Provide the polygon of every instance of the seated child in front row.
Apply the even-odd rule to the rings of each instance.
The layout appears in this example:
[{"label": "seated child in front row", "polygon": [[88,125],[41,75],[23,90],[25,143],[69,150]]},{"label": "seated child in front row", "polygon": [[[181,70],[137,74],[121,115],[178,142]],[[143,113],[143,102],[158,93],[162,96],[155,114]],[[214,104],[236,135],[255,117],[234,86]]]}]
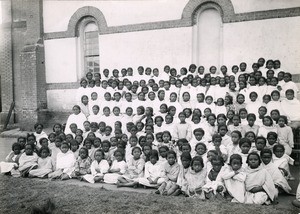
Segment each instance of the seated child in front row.
[{"label": "seated child in front row", "polygon": [[261,160],[259,155],[255,152],[251,152],[248,156],[247,158],[247,162],[248,166],[246,170],[247,176],[246,175],[245,186],[246,187],[245,202],[247,204],[270,204],[270,199],[272,202],[275,198],[277,192],[275,188],[275,185],[271,176],[268,171],[261,166]]},{"label": "seated child in front row", "polygon": [[290,194],[291,188],[281,172],[280,171],[278,167],[272,162],[272,151],[269,149],[263,149],[261,152],[260,156],[261,158],[263,167],[269,172],[272,177],[273,181],[278,192],[278,193],[282,193],[283,191]]},{"label": "seated child in front row", "polygon": [[34,145],[32,144],[29,144],[25,145],[25,152],[20,156],[19,161],[19,166],[17,167],[18,171],[22,177],[27,177],[32,169],[36,169],[38,166],[37,162],[38,158],[37,154],[33,152],[34,150]]},{"label": "seated child in front row", "polygon": [[244,194],[245,196],[245,184],[246,174],[243,168],[242,167],[242,157],[238,154],[234,154],[230,156],[229,165],[224,167],[224,171],[223,169],[219,179],[221,180],[227,193],[229,194],[231,198],[231,202],[233,202],[244,203],[245,199]]},{"label": "seated child in front row", "polygon": [[39,156],[37,161],[38,165],[37,169],[34,169],[29,172],[29,177],[35,177],[44,178],[51,172],[52,172],[53,167],[52,162],[52,160],[50,156],[50,149],[47,147],[41,147],[39,151]]},{"label": "seated child in front row", "polygon": [[13,143],[12,148],[12,150],[8,155],[5,160],[5,162],[1,162],[0,165],[1,174],[2,173],[11,173],[11,171],[15,171],[14,168],[18,168],[17,167],[19,163],[19,159],[22,154],[21,151],[22,147],[21,144],[17,143]]},{"label": "seated child in front row", "polygon": [[164,183],[164,178],[161,177],[162,171],[162,166],[157,162],[158,160],[158,154],[157,150],[151,150],[150,155],[150,161],[146,162],[145,167],[145,172],[144,177],[139,178],[138,181],[141,184],[148,187],[158,187],[163,181]]},{"label": "seated child in front row", "polygon": [[176,154],[173,150],[169,150],[167,154],[167,164],[166,162],[163,166],[163,171],[162,176],[165,180],[160,186],[156,192],[155,191],[156,194],[167,195],[171,195],[176,191],[177,187],[177,185],[176,184],[180,168],[179,164],[176,161]]},{"label": "seated child in front row", "polygon": [[89,152],[87,148],[86,147],[82,147],[79,151],[79,156],[76,161],[75,166],[75,168],[71,175],[72,178],[76,178],[77,179],[82,180],[84,175],[89,174],[90,174],[91,170],[90,168],[92,160],[89,156]]},{"label": "seated child in front row", "polygon": [[182,194],[182,190],[181,190],[185,184],[185,176],[190,166],[190,164],[192,160],[191,154],[188,152],[182,152],[181,156],[180,157],[182,165],[180,165],[179,174],[178,173],[177,183],[176,181],[177,188],[173,195],[175,196],[180,194],[181,192]]},{"label": "seated child in front row", "polygon": [[48,175],[49,178],[51,178],[51,180],[56,179],[66,180],[70,179],[71,175],[72,171],[73,172],[76,160],[73,153],[69,150],[69,146],[68,143],[64,142],[61,145],[61,153],[60,151],[57,155],[56,162],[56,170]]},{"label": "seated child in front row", "polygon": [[295,180],[295,178],[291,175],[289,167],[289,165],[293,165],[294,164],[294,160],[289,156],[286,154],[285,153],[285,149],[283,145],[279,144],[273,147],[273,153],[274,153],[273,157],[273,161],[274,163],[280,170],[286,178],[288,180]]},{"label": "seated child in front row", "polygon": [[191,162],[191,166],[187,171],[185,175],[185,183],[182,188],[182,190],[187,196],[200,198],[201,199],[205,199],[205,195],[203,190],[202,189],[202,188],[205,184],[205,180],[207,173],[205,168],[204,167],[203,159],[199,156],[195,156],[192,160]]},{"label": "seated child in front row", "polygon": [[145,163],[144,159],[141,158],[142,151],[140,147],[134,147],[132,150],[132,157],[127,161],[128,167],[126,173],[118,178],[117,186],[120,187],[124,186],[125,187],[134,187],[138,184],[137,179],[143,176],[143,171]]},{"label": "seated child in front row", "polygon": [[124,160],[125,151],[122,149],[118,148],[114,153],[114,161],[113,161],[111,166],[108,171],[108,173],[104,174],[104,178],[103,178],[105,183],[114,184],[116,184],[118,180],[118,178],[122,175],[124,175],[127,169],[127,164]]},{"label": "seated child in front row", "polygon": [[87,174],[83,176],[83,179],[89,182],[89,183],[102,182],[104,181],[104,175],[108,172],[109,168],[109,164],[108,164],[107,160],[104,159],[104,154],[103,150],[99,149],[97,149],[94,154],[94,159],[96,159],[92,162],[90,172],[91,170],[91,174]]}]

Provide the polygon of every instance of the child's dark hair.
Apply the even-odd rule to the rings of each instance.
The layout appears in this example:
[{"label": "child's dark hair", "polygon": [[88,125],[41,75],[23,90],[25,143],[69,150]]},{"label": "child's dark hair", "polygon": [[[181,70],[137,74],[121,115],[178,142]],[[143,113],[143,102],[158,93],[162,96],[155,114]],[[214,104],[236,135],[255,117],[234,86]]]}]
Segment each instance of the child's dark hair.
[{"label": "child's dark hair", "polygon": [[246,143],[247,144],[251,147],[251,141],[249,139],[244,137],[245,138],[241,138],[239,142],[239,147],[240,147],[244,144]]},{"label": "child's dark hair", "polygon": [[285,150],[284,146],[280,144],[276,144],[273,148],[273,153],[279,148],[283,149],[284,152]]},{"label": "child's dark hair", "polygon": [[278,120],[282,118],[283,119],[285,124],[287,125],[288,124],[288,120],[286,116],[282,115],[280,115]]},{"label": "child's dark hair", "polygon": [[19,148],[20,151],[22,148],[21,144],[16,142],[12,144],[12,150],[13,152],[15,148]]},{"label": "child's dark hair", "polygon": [[159,157],[158,152],[157,150],[151,150],[150,153],[150,158],[156,158],[158,161]]},{"label": "child's dark hair", "polygon": [[191,161],[192,159],[191,154],[188,152],[183,152],[180,157],[181,160],[183,160],[183,159]]},{"label": "child's dark hair", "polygon": [[210,150],[206,153],[213,153],[217,156],[218,156],[218,152],[215,150]]},{"label": "child's dark hair", "polygon": [[193,134],[195,135],[196,132],[201,132],[204,136],[205,132],[202,128],[196,128],[195,130],[194,128]]},{"label": "child's dark hair", "polygon": [[278,134],[275,132],[268,132],[267,137],[267,139],[272,136],[276,138],[277,139],[278,138]]},{"label": "child's dark hair", "polygon": [[42,146],[39,150],[38,153],[39,157],[41,157],[42,151],[46,151],[48,154],[49,157],[50,153],[50,149],[47,147]]},{"label": "child's dark hair", "polygon": [[98,130],[99,126],[98,128],[98,123],[96,122],[91,122],[90,125],[91,128],[97,128]]},{"label": "child's dark hair", "polygon": [[239,160],[242,165],[242,162],[243,164],[241,155],[237,154],[234,154],[230,156],[229,165],[231,165],[233,160]]},{"label": "child's dark hair", "polygon": [[271,149],[263,148],[265,149],[262,149],[260,153],[260,157],[262,157],[263,154],[270,154],[272,156],[273,153],[272,153]]},{"label": "child's dark hair", "polygon": [[83,143],[83,146],[85,146],[87,142],[91,142],[89,143],[93,144],[93,142],[90,138],[86,138]]},{"label": "child's dark hair", "polygon": [[219,124],[221,125],[218,125],[218,132],[219,132],[221,128],[225,127],[225,128],[228,132],[228,128],[227,125],[223,124]]},{"label": "child's dark hair", "polygon": [[186,143],[188,143],[187,139],[183,138],[179,139],[178,139],[176,143],[178,144],[176,145],[180,145],[179,143],[183,143],[181,145],[185,144]]},{"label": "child's dark hair", "polygon": [[221,135],[217,133],[218,134],[213,134],[212,137],[212,141],[215,141],[216,138],[221,138],[222,141],[222,136]]},{"label": "child's dark hair", "polygon": [[202,146],[204,147],[205,151],[207,151],[207,148],[205,144],[200,142],[201,143],[197,143],[195,147],[195,151],[197,147],[201,145]]},{"label": "child's dark hair", "polygon": [[48,142],[48,138],[43,137],[43,139],[42,137],[39,141],[40,146],[43,140],[47,140]]},{"label": "child's dark hair", "polygon": [[103,144],[108,144],[110,148],[111,146],[111,145],[110,141],[106,140],[105,140],[101,142],[101,146],[103,147]]},{"label": "child's dark hair", "polygon": [[187,142],[183,143],[181,146],[181,150],[183,146],[188,146],[190,151],[191,151],[191,145]]},{"label": "child's dark hair", "polygon": [[236,130],[235,130],[231,132],[231,134],[234,133],[236,133],[239,137],[240,140],[242,137],[242,135],[240,131]]},{"label": "child's dark hair", "polygon": [[171,150],[170,149],[167,153],[167,157],[170,155],[174,155],[175,159],[177,159],[177,156],[175,151]]},{"label": "child's dark hair", "polygon": [[214,165],[213,162],[213,161],[217,161],[221,162],[222,166],[224,166],[224,160],[222,156],[216,155],[218,156],[213,157],[211,161],[212,165]]},{"label": "child's dark hair", "polygon": [[261,163],[261,159],[258,153],[256,152],[252,152],[248,154],[247,158],[246,163],[249,164],[249,158],[252,154],[253,155],[257,156],[259,161],[259,166]]},{"label": "child's dark hair", "polygon": [[44,127],[43,124],[39,123],[37,123],[34,125],[34,129],[35,129],[39,126],[41,126],[43,130]]},{"label": "child's dark hair", "polygon": [[267,141],[265,137],[261,136],[260,136],[256,138],[256,142],[259,140],[263,140],[265,145],[266,145]]},{"label": "child's dark hair", "polygon": [[161,149],[165,149],[168,153],[169,149],[168,147],[163,145],[164,146],[159,147],[158,149],[159,153]]},{"label": "child's dark hair", "polygon": [[199,161],[203,169],[204,166],[203,159],[201,156],[195,156],[192,160],[190,165],[192,166],[190,167],[193,167],[193,163],[196,161]]},{"label": "child's dark hair", "polygon": [[64,142],[61,143],[61,148],[64,144],[65,145],[70,149],[70,147],[69,143],[68,143],[64,141]]},{"label": "child's dark hair", "polygon": [[28,133],[27,136],[27,142],[29,138],[32,137],[35,139],[36,142],[36,136],[32,133]]},{"label": "child's dark hair", "polygon": [[84,146],[80,148],[80,150],[84,150],[86,152],[87,156],[89,156],[89,152],[87,148]]},{"label": "child's dark hair", "polygon": [[123,158],[125,155],[125,150],[123,149],[119,149],[119,148],[114,151],[114,156],[118,153],[120,153],[122,156]]},{"label": "child's dark hair", "polygon": [[249,120],[249,118],[254,118],[255,121],[256,119],[256,115],[252,113],[249,113],[247,116],[247,120]]},{"label": "child's dark hair", "polygon": [[137,147],[133,147],[132,150],[131,154],[133,155],[133,153],[135,150],[139,150],[140,152],[141,153],[142,153],[142,149],[140,147],[136,146]]}]

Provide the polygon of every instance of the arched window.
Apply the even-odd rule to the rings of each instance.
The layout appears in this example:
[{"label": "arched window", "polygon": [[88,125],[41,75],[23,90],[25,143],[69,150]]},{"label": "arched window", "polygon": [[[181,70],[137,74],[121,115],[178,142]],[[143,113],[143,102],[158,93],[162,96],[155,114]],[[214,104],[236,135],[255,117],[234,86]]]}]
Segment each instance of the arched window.
[{"label": "arched window", "polygon": [[193,27],[193,62],[197,64],[197,65],[201,65],[205,67],[206,71],[208,70],[210,66],[214,65],[218,68],[222,65],[223,57],[223,38],[222,21],[220,12],[217,8],[207,5],[203,5],[205,6],[199,8],[194,17],[195,23]]},{"label": "arched window", "polygon": [[84,57],[84,68],[86,72],[93,72],[91,73],[99,72],[99,42],[98,29],[97,25],[93,22],[90,22],[85,26],[84,31],[83,41]]},{"label": "arched window", "polygon": [[77,47],[77,65],[78,69],[77,76],[78,74],[78,79],[80,79],[85,76],[86,73],[89,72],[95,73],[100,71],[99,47],[99,31],[95,18],[91,17],[85,17],[78,23],[77,28],[77,34],[78,38]]}]

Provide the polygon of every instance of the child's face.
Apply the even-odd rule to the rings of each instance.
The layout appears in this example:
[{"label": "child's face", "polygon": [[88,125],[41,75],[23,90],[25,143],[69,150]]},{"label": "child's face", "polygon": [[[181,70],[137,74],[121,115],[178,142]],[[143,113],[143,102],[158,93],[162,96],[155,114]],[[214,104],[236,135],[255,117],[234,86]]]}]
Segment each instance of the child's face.
[{"label": "child's face", "polygon": [[94,141],[94,146],[95,148],[99,148],[101,144],[101,141],[97,139],[95,140]]},{"label": "child's face", "polygon": [[97,100],[98,96],[97,93],[92,93],[91,98],[93,100]]},{"label": "child's face", "polygon": [[201,94],[197,94],[197,100],[200,104],[200,102],[204,102],[204,96]]},{"label": "child's face", "polygon": [[146,155],[150,154],[151,148],[150,146],[144,146],[143,153]]},{"label": "child's face", "polygon": [[234,132],[231,134],[231,139],[234,145],[235,143],[235,145],[238,144],[240,139],[238,134]]},{"label": "child's face", "polygon": [[123,157],[121,153],[119,152],[117,152],[114,156],[117,161],[119,162],[123,160]]},{"label": "child's face", "polygon": [[222,138],[216,137],[213,142],[214,146],[218,146],[218,148],[221,144]]},{"label": "child's face", "polygon": [[222,168],[222,164],[221,161],[216,160],[212,160],[212,166],[214,170],[214,171],[219,172],[220,172],[221,168]]},{"label": "child's face", "polygon": [[247,136],[244,136],[252,142],[256,141],[255,140],[255,135],[252,133],[248,133]]},{"label": "child's face", "polygon": [[132,116],[133,112],[132,108],[127,108],[126,111],[126,115],[131,116]]},{"label": "child's face", "polygon": [[102,148],[104,152],[108,152],[109,151],[109,147],[110,148],[108,143],[103,143]]},{"label": "child's face", "polygon": [[106,127],[105,130],[105,135],[108,136],[111,134],[112,130],[110,128]]},{"label": "child's face", "polygon": [[155,156],[151,156],[150,159],[151,164],[153,164],[153,165],[157,163],[158,160],[157,159]]},{"label": "child's face", "polygon": [[131,147],[132,147],[136,146],[138,142],[137,141],[135,138],[131,138],[129,144],[130,142]]},{"label": "child's face", "polygon": [[217,122],[219,125],[224,124],[226,125],[226,119],[222,117],[219,117],[217,120]]},{"label": "child's face", "polygon": [[162,137],[164,142],[167,143],[171,140],[169,134],[165,134],[167,133],[163,134],[163,136]]},{"label": "child's face", "polygon": [[267,165],[271,162],[272,158],[272,155],[268,153],[265,153],[261,155],[261,159],[264,164]]},{"label": "child's face", "polygon": [[166,158],[167,154],[167,150],[165,148],[161,148],[160,150],[159,148],[159,153],[162,158]]},{"label": "child's face", "polygon": [[260,165],[259,161],[259,157],[256,155],[250,155],[248,159],[248,164],[251,169],[259,168],[257,167]]},{"label": "child's face", "polygon": [[211,115],[208,119],[208,123],[212,126],[216,125],[215,124],[215,120],[217,120],[212,116]]},{"label": "child's face", "polygon": [[284,154],[284,149],[279,147],[280,148],[278,148],[274,151],[274,155],[278,158],[281,158]]},{"label": "child's face", "polygon": [[121,140],[124,142],[128,142],[128,136],[124,134],[124,136],[123,134]]},{"label": "child's face", "polygon": [[[116,137],[112,137],[114,138],[111,138],[110,142],[111,140],[111,146],[113,147],[117,146],[117,144],[118,142]],[[95,142],[94,143],[95,145]]]},{"label": "child's face", "polygon": [[133,158],[136,160],[140,158],[141,154],[140,150],[138,149],[134,149],[133,152]]},{"label": "child's face", "polygon": [[61,147],[61,143],[62,143],[60,139],[56,139],[55,142],[55,146],[59,148]]},{"label": "child's face", "polygon": [[285,120],[283,118],[279,118],[278,120],[278,124],[280,127],[284,127],[285,125]]},{"label": "child's face", "polygon": [[41,146],[46,147],[48,147],[48,140],[47,139],[43,139],[41,142]]},{"label": "child's face", "polygon": [[186,170],[190,165],[191,160],[190,162],[190,160],[186,158],[182,158],[181,160],[182,164],[182,165]]},{"label": "child's face", "polygon": [[99,108],[95,107],[92,108],[94,115],[97,115],[99,111]]},{"label": "child's face", "polygon": [[43,159],[48,157],[49,155],[48,151],[44,149],[44,151],[43,149],[40,155],[41,155],[41,159],[42,157]]},{"label": "child's face", "polygon": [[262,116],[266,115],[266,109],[264,108],[259,108],[258,112],[260,116]]},{"label": "child's face", "polygon": [[80,148],[79,155],[81,158],[82,159],[86,159],[88,157],[88,153],[85,151],[87,150],[81,149]]},{"label": "child's face", "polygon": [[254,125],[255,119],[253,117],[249,117],[248,120],[247,120],[249,125],[252,126]]},{"label": "child's face", "polygon": [[84,127],[85,131],[90,131],[90,123],[84,123]]},{"label": "child's face", "polygon": [[167,162],[168,160],[169,165],[171,165],[175,164],[176,160],[175,156],[173,154],[169,154],[167,157]]},{"label": "child's face", "polygon": [[72,133],[76,133],[77,127],[77,125],[71,125],[70,128]]},{"label": "child's face", "polygon": [[161,118],[157,118],[156,121],[156,125],[160,127],[161,126],[163,121],[162,120]]},{"label": "child's face", "polygon": [[140,131],[142,131],[144,126],[143,127],[143,123],[139,122],[140,123],[137,123],[136,127],[137,125],[137,130]]},{"label": "child's face", "polygon": [[17,146],[15,147],[14,147],[13,151],[15,155],[16,155],[20,154],[21,150],[22,149],[18,146]]},{"label": "child's face", "polygon": [[190,154],[191,151],[189,147],[190,146],[184,146],[186,145],[182,146],[182,152],[189,152]]},{"label": "child's face", "polygon": [[223,106],[223,100],[219,98],[217,101],[217,105],[219,106]]},{"label": "child's face", "polygon": [[78,145],[76,144],[71,144],[71,150],[72,152],[76,152],[78,149]]},{"label": "child's face", "polygon": [[196,133],[195,131],[195,135],[194,133],[196,140],[197,138],[197,142],[198,141],[202,140],[203,136],[203,133],[198,131]]},{"label": "child's face", "polygon": [[114,107],[113,112],[115,116],[119,116],[120,112],[120,109],[119,108],[115,108]]},{"label": "child's face", "polygon": [[245,111],[241,111],[240,114],[240,118],[242,119],[246,119],[247,115],[247,112]]},{"label": "child's face", "polygon": [[100,162],[103,158],[104,160],[103,154],[102,156],[102,152],[97,151],[99,152],[96,151],[94,155],[95,160],[98,162]]},{"label": "child's face", "polygon": [[235,116],[234,116],[232,120],[233,124],[236,126],[240,125],[239,124],[239,118]]},{"label": "child's face", "polygon": [[289,100],[293,100],[294,98],[294,93],[289,91],[287,92],[286,93],[286,98]]},{"label": "child's face", "polygon": [[214,100],[210,97],[207,97],[205,100],[207,104],[211,104],[213,101]]},{"label": "child's face", "polygon": [[269,144],[272,145],[276,144],[277,140],[275,136],[271,135],[267,138]]},{"label": "child's face", "polygon": [[266,145],[263,139],[257,139],[255,144],[257,149],[257,150],[261,151]]},{"label": "child's face", "polygon": [[267,104],[268,102],[269,104],[270,100],[269,96],[263,96],[263,103]]},{"label": "child's face", "polygon": [[91,149],[92,145],[92,142],[90,141],[86,141],[85,145],[87,149]]},{"label": "child's face", "polygon": [[69,149],[68,145],[64,144],[62,144],[60,148],[62,153],[67,153]]},{"label": "child's face", "polygon": [[266,126],[271,126],[271,120],[268,118],[264,118],[263,120],[263,124]]},{"label": "child's face", "polygon": [[257,98],[257,95],[253,93],[250,95],[250,100],[253,102],[255,102]]},{"label": "child's face", "polygon": [[205,154],[206,150],[204,146],[202,145],[198,145],[196,148],[196,153],[200,155],[201,155]]},{"label": "child's face", "polygon": [[221,127],[219,130],[219,134],[222,136],[225,136],[226,132],[227,134],[227,129],[225,127]]},{"label": "child's face", "polygon": [[235,171],[239,170],[241,168],[242,164],[240,160],[234,159],[233,159],[230,165],[231,165],[232,169]]},{"label": "child's face", "polygon": [[185,122],[186,117],[185,116],[184,114],[179,114],[179,119],[181,123]]},{"label": "child's face", "polygon": [[193,117],[192,122],[195,124],[199,124],[201,120],[200,117]]},{"label": "child's face", "polygon": [[134,127],[133,126],[130,130],[131,135],[134,135],[135,136],[137,132],[137,129]]},{"label": "child's face", "polygon": [[250,145],[247,143],[243,143],[245,144],[242,144],[240,148],[243,155],[244,154],[248,154],[248,153],[250,149]]},{"label": "child's face", "polygon": [[208,152],[207,155],[208,162],[209,161],[211,161],[213,157],[217,156],[216,155],[216,154],[212,152]]},{"label": "child's face", "polygon": [[33,155],[33,150],[31,145],[26,145],[25,148],[25,154],[28,155]]},{"label": "child's face", "polygon": [[244,103],[245,99],[244,100],[244,96],[238,96],[237,98],[237,102],[240,104]]},{"label": "child's face", "polygon": [[203,167],[202,166],[200,161],[194,161],[192,167],[193,169],[196,173],[201,171]]},{"label": "child's face", "polygon": [[28,137],[27,141],[29,142],[27,143],[33,144],[37,143],[36,142],[35,138],[33,136],[29,136],[31,137]]},{"label": "child's face", "polygon": [[172,116],[168,115],[165,117],[165,120],[166,124],[170,124],[174,121],[173,120]]},{"label": "child's face", "polygon": [[90,131],[95,132],[98,130],[97,126],[93,126],[92,124],[91,129],[92,130]]},{"label": "child's face", "polygon": [[35,130],[37,134],[40,134],[41,133],[43,129],[41,125],[38,125]]}]

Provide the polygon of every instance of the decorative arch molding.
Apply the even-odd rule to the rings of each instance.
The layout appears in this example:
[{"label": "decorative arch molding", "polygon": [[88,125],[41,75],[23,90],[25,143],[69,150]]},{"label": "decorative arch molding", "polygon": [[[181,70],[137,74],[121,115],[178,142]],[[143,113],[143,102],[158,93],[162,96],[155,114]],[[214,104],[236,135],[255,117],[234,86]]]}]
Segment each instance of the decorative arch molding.
[{"label": "decorative arch molding", "polygon": [[231,0],[190,0],[187,4],[183,10],[182,17],[182,19],[191,20],[191,25],[193,25],[196,23],[196,19],[197,15],[207,9],[211,9],[212,8],[218,10],[221,16],[223,23],[230,22],[235,15],[234,8],[232,4]]},{"label": "decorative arch molding", "polygon": [[197,15],[203,11],[212,8],[218,10],[221,16],[223,23],[230,23],[259,20],[300,16],[300,7],[260,11],[241,13],[235,13],[231,0],[189,0],[182,12],[181,19],[164,21],[142,23],[138,24],[131,24],[119,26],[108,26],[104,14],[99,9],[91,6],[87,6],[80,8],[72,15],[68,24],[68,29],[65,31],[46,33],[43,35],[45,40],[76,37],[78,25],[83,18],[90,17],[94,18],[99,30],[99,35],[120,33],[155,30],[186,27],[192,26],[196,23]]},{"label": "decorative arch molding", "polygon": [[78,29],[78,24],[80,24],[81,20],[87,17],[95,18],[94,19],[96,24],[97,24],[99,32],[100,34],[101,28],[104,32],[107,27],[107,23],[103,14],[99,9],[91,6],[87,6],[80,8],[72,15],[68,24],[68,28],[67,33],[72,37],[78,36],[78,32],[77,27]]}]

